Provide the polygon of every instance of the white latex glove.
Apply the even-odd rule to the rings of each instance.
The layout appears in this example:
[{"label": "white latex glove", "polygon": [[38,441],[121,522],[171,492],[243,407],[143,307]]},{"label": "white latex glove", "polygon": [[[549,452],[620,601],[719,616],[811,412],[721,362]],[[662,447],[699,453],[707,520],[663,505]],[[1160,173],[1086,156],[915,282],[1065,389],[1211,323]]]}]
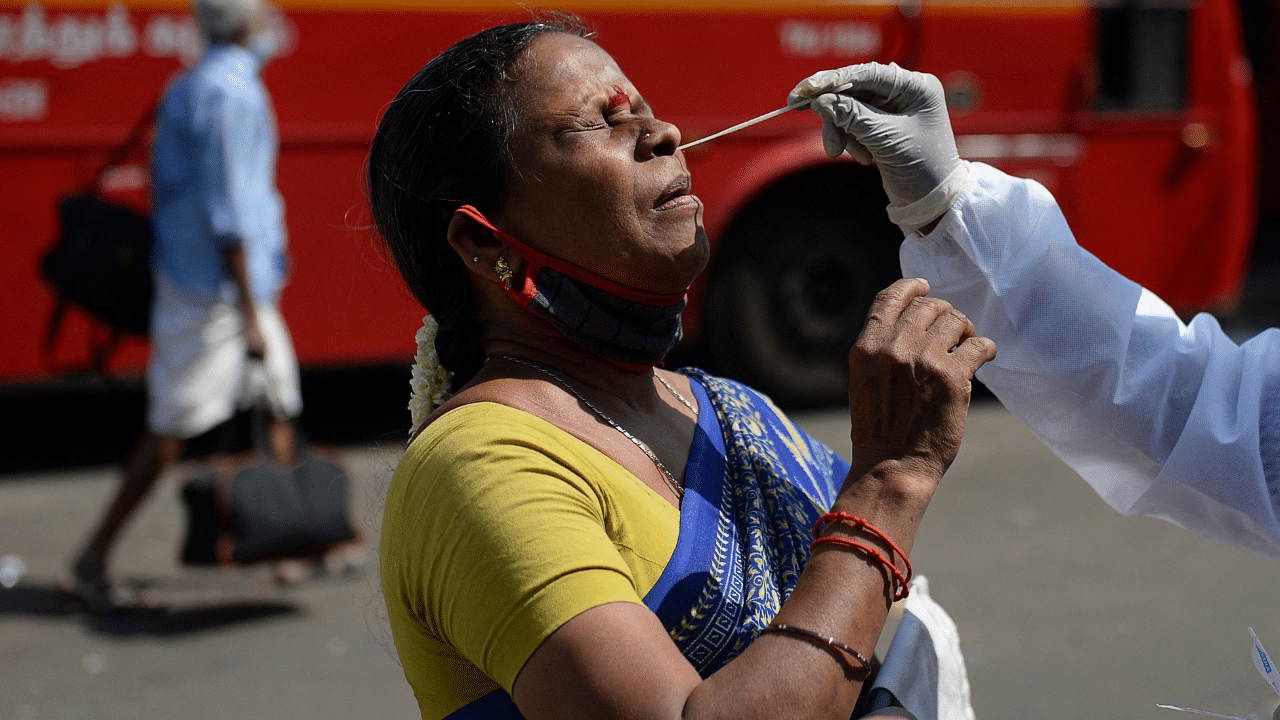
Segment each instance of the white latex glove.
[{"label": "white latex glove", "polygon": [[[895,64],[868,63],[816,73],[798,84],[788,97],[788,104],[812,97],[811,110],[823,119],[823,147],[833,159],[845,151],[862,164],[877,162],[889,201],[888,217],[908,235],[943,215],[966,188],[967,168],[958,155],[940,81],[932,75],[904,70]],[[835,94],[831,91],[847,83],[852,86]]]}]

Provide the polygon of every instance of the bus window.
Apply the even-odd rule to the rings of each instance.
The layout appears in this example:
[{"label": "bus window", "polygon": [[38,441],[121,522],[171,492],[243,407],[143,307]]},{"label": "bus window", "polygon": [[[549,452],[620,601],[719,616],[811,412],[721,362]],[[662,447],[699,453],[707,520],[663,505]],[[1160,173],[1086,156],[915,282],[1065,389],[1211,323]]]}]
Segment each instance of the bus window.
[{"label": "bus window", "polygon": [[1185,105],[1188,26],[1188,10],[1184,7],[1154,6],[1129,2],[1120,6],[1099,8],[1097,37],[1100,84],[1097,99],[1097,109],[1107,111],[1169,111],[1182,109]]}]

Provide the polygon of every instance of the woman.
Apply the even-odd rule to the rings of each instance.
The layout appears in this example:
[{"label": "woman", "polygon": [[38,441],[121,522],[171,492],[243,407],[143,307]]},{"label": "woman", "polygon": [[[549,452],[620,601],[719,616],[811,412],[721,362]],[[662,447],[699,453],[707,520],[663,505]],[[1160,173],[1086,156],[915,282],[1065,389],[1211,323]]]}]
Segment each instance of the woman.
[{"label": "woman", "polygon": [[[373,215],[408,286],[431,315],[416,380],[420,409],[417,432],[389,489],[383,529],[383,584],[397,649],[425,718],[597,718],[734,717],[848,718],[855,710],[891,600],[906,595],[911,543],[934,488],[959,448],[973,374],[995,351],[956,310],[928,297],[924,281],[902,280],[880,295],[851,357],[852,466],[792,426],[766,399],[740,385],[693,370],[679,374],[655,367],[678,340],[685,291],[707,262],[708,245],[674,125],[659,121],[612,59],[573,22],[558,18],[493,28],[458,43],[421,70],[388,107],[371,150],[368,182]],[[450,376],[458,393],[449,398],[439,382]],[[824,518],[811,556],[814,524]]]}]

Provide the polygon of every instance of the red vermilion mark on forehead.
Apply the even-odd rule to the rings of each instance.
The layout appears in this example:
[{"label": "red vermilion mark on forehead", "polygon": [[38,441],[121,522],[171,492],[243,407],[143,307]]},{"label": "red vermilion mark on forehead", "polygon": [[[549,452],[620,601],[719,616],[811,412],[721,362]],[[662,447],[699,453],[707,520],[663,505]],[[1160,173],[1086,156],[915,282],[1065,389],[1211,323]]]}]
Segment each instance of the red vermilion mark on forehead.
[{"label": "red vermilion mark on forehead", "polygon": [[608,100],[608,106],[610,109],[625,104],[629,105],[631,101],[629,97],[618,85],[614,85],[613,88],[615,92]]}]

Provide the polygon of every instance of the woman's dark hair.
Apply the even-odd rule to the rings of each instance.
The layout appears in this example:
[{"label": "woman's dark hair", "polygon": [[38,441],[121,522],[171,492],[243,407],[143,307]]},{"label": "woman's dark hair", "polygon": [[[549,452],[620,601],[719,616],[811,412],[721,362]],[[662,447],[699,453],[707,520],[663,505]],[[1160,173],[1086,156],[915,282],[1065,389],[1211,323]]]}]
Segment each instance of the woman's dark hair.
[{"label": "woman's dark hair", "polygon": [[454,374],[455,387],[469,381],[484,363],[475,311],[462,262],[445,238],[454,211],[468,203],[487,213],[495,211],[503,198],[505,179],[514,169],[509,142],[517,118],[512,89],[516,80],[515,62],[535,38],[550,31],[592,37],[578,17],[560,13],[539,15],[530,21],[493,27],[462,40],[436,57],[405,85],[386,109],[372,143],[368,166],[368,195],[373,219],[409,290],[439,324],[436,346],[443,365]]}]

